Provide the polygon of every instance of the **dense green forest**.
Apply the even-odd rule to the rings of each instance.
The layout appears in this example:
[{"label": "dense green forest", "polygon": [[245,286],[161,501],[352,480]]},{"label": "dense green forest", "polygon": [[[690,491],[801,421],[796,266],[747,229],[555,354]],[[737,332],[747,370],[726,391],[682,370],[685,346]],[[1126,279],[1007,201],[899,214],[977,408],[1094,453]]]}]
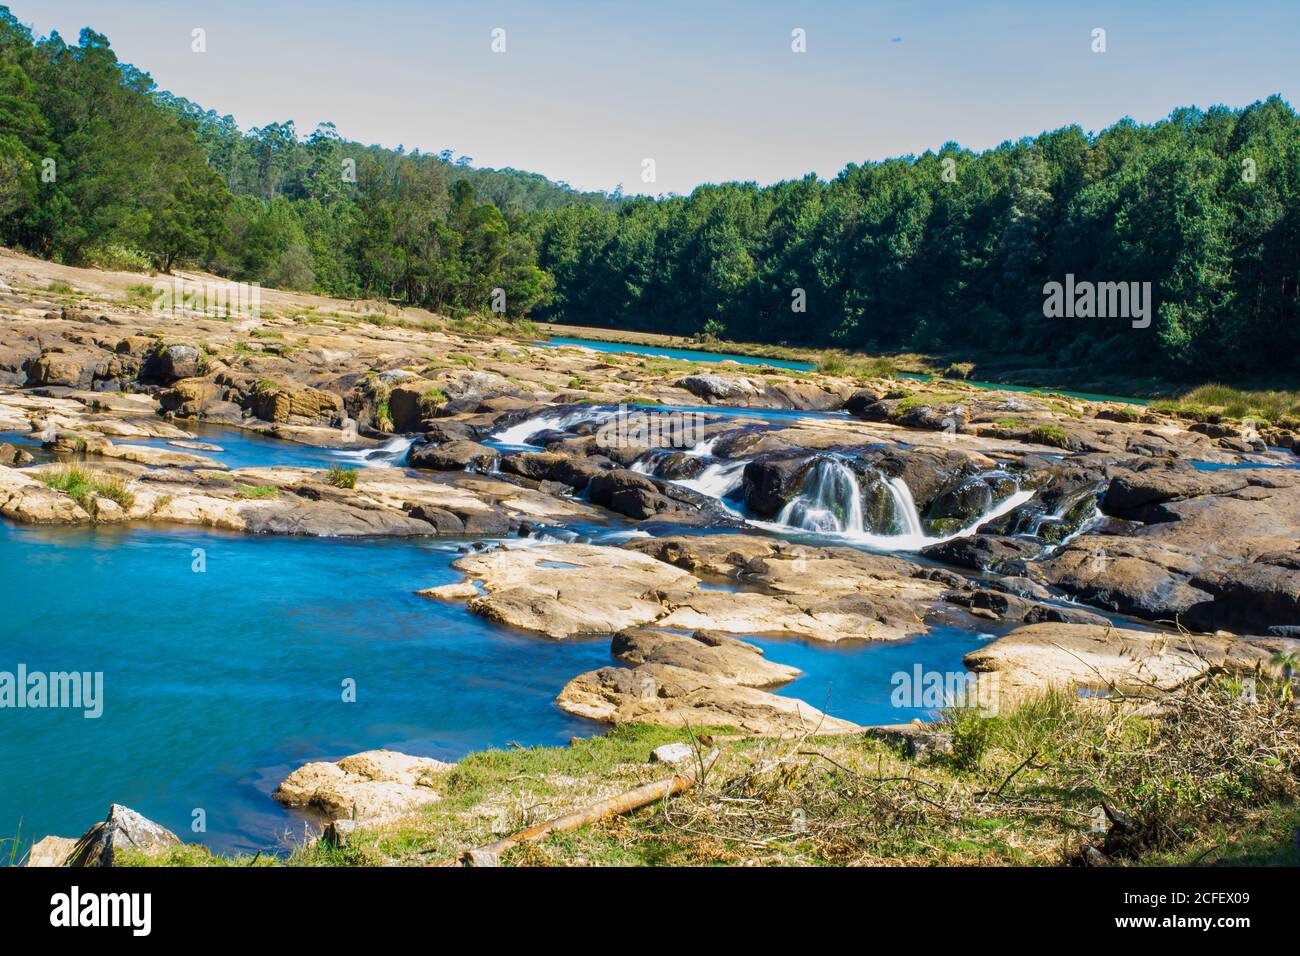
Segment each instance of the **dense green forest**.
[{"label": "dense green forest", "polygon": [[[232,278],[341,295],[377,295],[454,314],[488,310],[491,289],[504,288],[508,313],[613,328],[881,352],[1014,353],[1048,366],[1188,378],[1293,375],[1300,336],[1300,117],[1277,96],[1243,109],[1180,109],[1158,124],[1123,121],[1094,136],[1072,126],[975,154],[953,143],[923,155],[847,166],[835,180],[702,186],[688,197],[635,198],[580,192],[523,171],[475,169],[466,159],[352,144],[327,124],[304,136],[288,122],[242,132],[233,120],[157,89],[147,74],[117,61],[105,37],[86,29],[74,47],[55,34],[38,40],[0,6],[0,241],[61,261],[141,268],[193,264]],[[1044,285],[1069,275],[1083,282],[1151,282],[1155,308],[1151,328],[1135,329],[1123,318],[1045,318]]]}]

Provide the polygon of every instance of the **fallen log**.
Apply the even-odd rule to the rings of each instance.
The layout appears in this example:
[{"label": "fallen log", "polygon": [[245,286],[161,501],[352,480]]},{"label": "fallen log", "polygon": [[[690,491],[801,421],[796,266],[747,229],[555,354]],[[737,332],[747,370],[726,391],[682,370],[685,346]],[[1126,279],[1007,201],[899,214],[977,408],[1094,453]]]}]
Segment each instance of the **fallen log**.
[{"label": "fallen log", "polygon": [[465,852],[460,859],[464,863],[477,866],[493,865],[502,853],[522,844],[539,840],[552,833],[570,831],[596,823],[610,816],[625,814],[646,806],[658,800],[682,793],[696,785],[698,778],[711,768],[720,751],[715,748],[695,766],[668,778],[646,784],[545,822],[530,827],[490,844]]}]

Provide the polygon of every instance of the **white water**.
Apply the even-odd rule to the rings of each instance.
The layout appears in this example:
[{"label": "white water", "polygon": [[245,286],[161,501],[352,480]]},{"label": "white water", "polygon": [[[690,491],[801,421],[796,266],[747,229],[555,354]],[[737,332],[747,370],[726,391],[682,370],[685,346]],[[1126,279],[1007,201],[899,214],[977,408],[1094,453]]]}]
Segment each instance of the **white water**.
[{"label": "white water", "polygon": [[490,436],[492,441],[501,445],[525,448],[537,447],[526,443],[527,438],[542,431],[554,429],[562,431],[579,424],[588,422],[602,424],[618,416],[619,408],[605,409],[592,407],[566,413],[555,411],[529,418]]},{"label": "white water", "polygon": [[889,491],[894,507],[894,512],[903,525],[903,535],[916,539],[925,538],[918,509],[908,486],[901,476],[887,478],[885,484]]},{"label": "white water", "polygon": [[417,438],[410,436],[396,436],[378,447],[346,450],[339,450],[336,454],[341,460],[353,462],[362,467],[398,467],[402,465],[411,446]]},{"label": "white water", "polygon": [[722,461],[709,465],[698,475],[693,478],[679,480],[674,483],[721,501],[740,486],[742,473],[749,461],[745,459],[731,461]]},{"label": "white water", "polygon": [[826,458],[818,461],[805,475],[801,493],[789,501],[776,518],[776,523],[791,528],[822,533],[835,533],[859,535],[865,532],[861,490],[855,474],[847,465],[836,459]]}]

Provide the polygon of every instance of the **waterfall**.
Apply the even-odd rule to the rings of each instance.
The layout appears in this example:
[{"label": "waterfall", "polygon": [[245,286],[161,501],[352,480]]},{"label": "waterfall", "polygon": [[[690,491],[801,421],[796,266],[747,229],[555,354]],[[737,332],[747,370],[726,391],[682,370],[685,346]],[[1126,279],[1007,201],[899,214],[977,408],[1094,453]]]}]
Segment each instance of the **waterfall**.
[{"label": "waterfall", "polygon": [[734,492],[739,487],[744,469],[750,462],[746,459],[732,461],[722,460],[709,465],[694,478],[678,480],[677,484],[721,501]]},{"label": "waterfall", "polygon": [[891,498],[895,518],[902,530],[902,534],[910,538],[922,538],[924,534],[919,513],[909,487],[901,477],[891,477],[884,482]]},{"label": "waterfall", "polygon": [[353,462],[362,467],[400,467],[404,462],[410,447],[416,439],[412,436],[396,436],[378,447],[343,450],[334,452],[341,460]]},{"label": "waterfall", "polygon": [[834,458],[822,458],[805,475],[801,492],[786,505],[777,516],[776,522],[787,527],[823,533],[863,534],[864,528],[862,493],[856,475],[846,464]]},{"label": "waterfall", "polygon": [[526,439],[533,435],[546,430],[565,431],[579,424],[586,423],[602,424],[618,416],[620,412],[618,408],[608,408],[588,407],[569,412],[559,411],[549,411],[522,421],[493,434],[490,441],[497,445],[517,447],[535,447],[528,444]]}]

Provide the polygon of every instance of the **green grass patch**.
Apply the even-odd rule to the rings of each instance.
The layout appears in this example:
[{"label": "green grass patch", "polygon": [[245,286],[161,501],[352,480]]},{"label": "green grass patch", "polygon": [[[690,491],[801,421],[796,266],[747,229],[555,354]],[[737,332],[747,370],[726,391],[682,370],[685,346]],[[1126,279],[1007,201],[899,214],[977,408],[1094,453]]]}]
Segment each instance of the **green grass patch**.
[{"label": "green grass patch", "polygon": [[98,498],[104,498],[114,502],[127,512],[134,504],[134,495],[127,490],[126,483],[118,477],[101,474],[73,466],[41,473],[36,476],[46,486],[69,495],[92,517],[98,517]]}]

